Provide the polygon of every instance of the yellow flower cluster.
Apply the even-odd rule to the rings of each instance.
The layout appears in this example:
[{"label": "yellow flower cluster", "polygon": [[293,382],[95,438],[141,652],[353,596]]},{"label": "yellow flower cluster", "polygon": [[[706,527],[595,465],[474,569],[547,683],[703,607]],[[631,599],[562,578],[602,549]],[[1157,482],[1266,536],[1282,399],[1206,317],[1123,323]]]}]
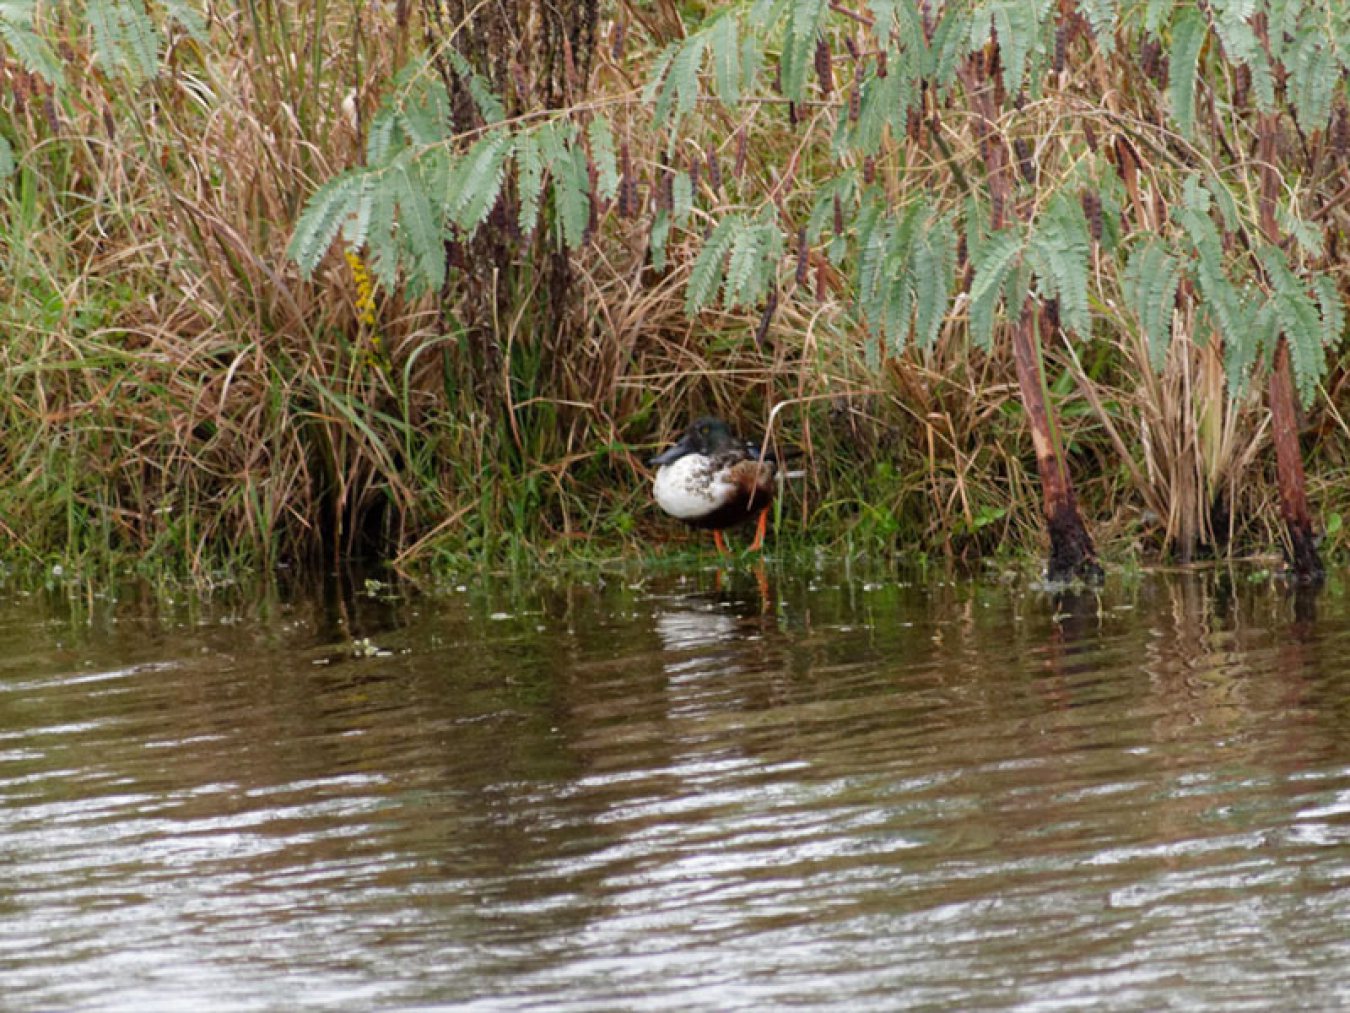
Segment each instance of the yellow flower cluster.
[{"label": "yellow flower cluster", "polygon": [[354,306],[359,320],[368,330],[368,346],[364,355],[366,367],[388,372],[389,366],[380,335],[374,328],[376,324],[375,301],[375,286],[369,270],[359,255],[354,250],[347,250],[344,254],[351,273],[356,292]]},{"label": "yellow flower cluster", "polygon": [[369,326],[374,326],[376,319],[375,315],[374,284],[368,269],[358,254],[352,250],[347,250],[344,255],[350,269],[356,290],[355,308],[361,322]]}]

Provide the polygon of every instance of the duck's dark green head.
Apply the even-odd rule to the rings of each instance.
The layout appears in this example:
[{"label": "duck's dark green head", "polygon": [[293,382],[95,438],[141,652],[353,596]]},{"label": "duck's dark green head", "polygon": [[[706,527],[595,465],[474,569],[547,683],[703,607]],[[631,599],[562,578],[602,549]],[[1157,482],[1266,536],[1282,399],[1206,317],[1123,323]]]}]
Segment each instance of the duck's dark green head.
[{"label": "duck's dark green head", "polygon": [[669,464],[688,454],[712,455],[732,450],[743,449],[742,445],[732,433],[726,423],[714,417],[703,417],[694,421],[678,442],[648,462],[653,466],[660,466]]}]

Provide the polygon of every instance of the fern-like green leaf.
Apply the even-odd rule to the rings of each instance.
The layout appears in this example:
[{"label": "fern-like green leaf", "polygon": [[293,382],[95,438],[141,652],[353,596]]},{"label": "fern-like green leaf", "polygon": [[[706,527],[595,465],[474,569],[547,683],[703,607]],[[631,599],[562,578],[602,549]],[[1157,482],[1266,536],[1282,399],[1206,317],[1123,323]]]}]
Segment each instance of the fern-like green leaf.
[{"label": "fern-like green leaf", "polygon": [[348,213],[342,224],[341,233],[344,245],[349,249],[359,249],[365,242],[368,234],[374,200],[375,180],[371,173],[363,173],[358,178],[358,185],[347,201]]},{"label": "fern-like green leaf", "polygon": [[652,267],[656,272],[661,273],[665,271],[667,259],[667,244],[670,227],[670,217],[667,211],[662,210],[657,213],[650,231],[648,248]]},{"label": "fern-like green leaf", "polygon": [[1302,252],[1312,259],[1320,259],[1324,250],[1324,231],[1312,221],[1299,217],[1297,213],[1285,206],[1280,206],[1277,211],[1277,219],[1281,228],[1293,238]]},{"label": "fern-like green leaf", "polygon": [[920,31],[915,37],[917,52],[921,55],[920,66],[920,76],[935,82],[942,89],[950,87],[955,79],[957,65],[968,53],[973,17],[964,7],[945,9],[934,30],[931,44],[925,51],[920,44],[924,35]]},{"label": "fern-like green leaf", "polygon": [[593,116],[588,127],[588,134],[591,156],[595,164],[597,175],[597,193],[600,198],[607,201],[612,200],[616,197],[620,182],[613,133],[608,119],[602,115]]},{"label": "fern-like green leaf", "polygon": [[[923,200],[913,201],[896,223],[888,213],[885,217],[885,226],[876,231],[885,248],[874,285],[878,288],[871,327],[879,327],[897,354],[902,351],[910,335],[915,303],[914,263],[920,225],[926,218],[927,207]],[[868,205],[884,206],[884,198],[876,188],[870,188],[866,198]]]},{"label": "fern-like green leaf", "polygon": [[309,200],[298,220],[287,250],[287,256],[296,263],[304,277],[309,277],[325,255],[353,207],[353,200],[365,185],[365,170],[353,170],[334,177],[321,186]]},{"label": "fern-like green leaf", "polygon": [[384,163],[395,150],[406,143],[406,136],[402,130],[400,113],[390,106],[384,106],[378,110],[371,119],[367,134],[366,145],[366,163],[372,166]]},{"label": "fern-like green leaf", "polygon": [[487,134],[476,143],[459,163],[451,177],[445,205],[450,218],[463,233],[471,235],[487,217],[498,199],[505,177],[505,161],[512,148],[512,137],[506,130],[497,130]]},{"label": "fern-like green leaf", "polygon": [[1196,7],[1186,6],[1181,8],[1173,25],[1172,42],[1169,57],[1169,95],[1174,119],[1182,135],[1189,136],[1193,130],[1195,111],[1195,93],[1199,56],[1208,31],[1205,16]]},{"label": "fern-like green leaf", "polygon": [[687,172],[676,171],[672,181],[672,216],[675,224],[683,224],[688,220],[694,205],[694,196],[691,176]]},{"label": "fern-like green leaf", "polygon": [[745,228],[745,221],[741,215],[731,214],[722,219],[707,238],[694,263],[686,290],[685,311],[688,316],[695,316],[712,302],[723,282],[727,255],[739,232]]},{"label": "fern-like green leaf", "polygon": [[915,294],[915,315],[914,332],[916,344],[923,350],[929,350],[935,343],[948,308],[955,277],[957,246],[957,236],[949,218],[943,217],[930,224],[915,247],[913,261],[913,274]]},{"label": "fern-like green leaf", "polygon": [[1250,70],[1252,90],[1256,97],[1258,109],[1269,110],[1274,104],[1274,78],[1268,53],[1250,22],[1255,5],[1249,0],[1239,0],[1239,2],[1217,2],[1213,8],[1215,15],[1214,26],[1223,46],[1225,54],[1232,63],[1245,65]]},{"label": "fern-like green leaf", "polygon": [[0,11],[0,36],[21,65],[27,72],[39,75],[50,85],[60,88],[64,82],[62,65],[44,38],[33,31],[33,0],[20,0],[6,5]]},{"label": "fern-like green leaf", "polygon": [[1038,222],[1032,240],[1032,247],[1044,281],[1049,283],[1059,301],[1061,319],[1067,328],[1082,337],[1089,336],[1091,324],[1088,301],[1088,282],[1090,271],[1091,243],[1087,224],[1080,201],[1061,189],[1055,196]]},{"label": "fern-like green leaf", "polygon": [[13,149],[9,142],[4,136],[0,134],[0,179],[8,179],[16,170],[16,164]]},{"label": "fern-like green leaf", "polygon": [[389,183],[395,190],[398,205],[400,230],[407,244],[412,269],[409,275],[409,283],[414,291],[437,290],[444,282],[446,266],[441,224],[433,210],[424,181],[406,164],[397,164],[390,172]]},{"label": "fern-like green leaf", "polygon": [[642,94],[642,101],[646,104],[652,104],[661,92],[672,62],[681,49],[681,43],[672,41],[653,61],[651,72]]},{"label": "fern-like green leaf", "polygon": [[1304,406],[1311,402],[1318,382],[1326,368],[1323,323],[1318,307],[1309,293],[1307,285],[1291,270],[1282,249],[1267,244],[1260,252],[1260,259],[1274,290],[1274,310],[1289,348],[1296,389]]},{"label": "fern-like green leaf", "polygon": [[740,103],[742,80],[740,38],[735,10],[722,13],[709,31],[709,42],[718,96],[725,106],[732,109]]},{"label": "fern-like green leaf", "polygon": [[1166,18],[1176,8],[1176,0],[1147,0],[1143,20],[1143,26],[1146,33],[1151,36],[1157,37]]},{"label": "fern-like green leaf", "polygon": [[450,140],[452,119],[447,94],[439,78],[428,74],[416,79],[419,87],[405,97],[399,108],[401,129],[407,134],[411,144],[424,147],[443,144]]},{"label": "fern-like green leaf", "polygon": [[454,46],[442,47],[455,73],[466,83],[470,96],[483,119],[488,125],[498,123],[505,118],[505,111],[499,98],[492,90],[490,85]]},{"label": "fern-like green leaf", "polygon": [[185,0],[160,0],[161,5],[170,18],[183,28],[194,41],[201,45],[205,45],[208,41],[207,24],[201,13]]},{"label": "fern-like green leaf", "polygon": [[864,196],[861,208],[854,223],[858,249],[858,260],[856,289],[859,308],[865,322],[874,327],[879,325],[885,316],[887,286],[886,267],[888,251],[892,249],[892,224],[883,204],[877,197],[875,190],[869,190]]},{"label": "fern-like green leaf", "polygon": [[755,227],[746,227],[737,231],[734,237],[727,267],[723,299],[724,305],[735,306],[746,301],[743,297],[744,293],[752,288],[752,280],[755,272],[759,266],[759,239]]},{"label": "fern-like green leaf", "polygon": [[[887,48],[892,33],[898,26],[898,18],[902,0],[867,0],[866,7],[871,12],[873,19],[873,36],[880,48]],[[913,7],[909,0],[905,0],[904,5]]]},{"label": "fern-like green leaf", "polygon": [[911,270],[907,269],[891,275],[885,280],[886,289],[883,293],[881,331],[884,336],[889,339],[889,346],[898,354],[902,351],[910,333],[915,301],[915,291]]},{"label": "fern-like green leaf", "polygon": [[400,233],[397,227],[397,190],[391,183],[389,170],[371,173],[373,186],[368,227],[366,231],[367,264],[382,287],[391,290],[397,286],[402,259]]},{"label": "fern-like green leaf", "polygon": [[1098,46],[1102,52],[1109,55],[1113,52],[1118,18],[1116,0],[1078,0],[1079,13],[1088,21]]},{"label": "fern-like green leaf", "polygon": [[1006,91],[1012,94],[1021,89],[1030,55],[1037,44],[1049,9],[1048,0],[984,0],[974,11],[970,24],[970,49],[976,49],[995,39],[999,47]]},{"label": "fern-like green leaf", "polygon": [[1172,319],[1180,277],[1180,259],[1170,253],[1161,242],[1151,239],[1134,249],[1127,263],[1122,280],[1126,302],[1139,321],[1147,344],[1149,361],[1155,372],[1162,372],[1172,332]]},{"label": "fern-like green leaf", "polygon": [[1320,275],[1315,278],[1314,283],[1322,325],[1322,346],[1330,351],[1339,347],[1344,333],[1345,325],[1345,309],[1338,288],[1333,279],[1325,275]]},{"label": "fern-like green leaf", "polygon": [[158,73],[161,39],[157,28],[146,13],[142,0],[89,0],[85,14],[94,34],[96,56],[100,65],[109,73],[125,75],[135,84],[152,78]]},{"label": "fern-like green leaf", "polygon": [[1298,41],[1291,59],[1285,63],[1289,71],[1290,89],[1297,119],[1301,128],[1310,133],[1325,127],[1330,117],[1333,94],[1341,76],[1334,57],[1331,40],[1314,31],[1307,31]]},{"label": "fern-like green leaf", "polygon": [[519,201],[518,223],[522,233],[527,235],[533,233],[538,222],[544,179],[544,167],[536,137],[529,132],[520,134],[515,140],[514,159],[517,170],[517,194]]},{"label": "fern-like green leaf", "polygon": [[859,115],[855,124],[846,117],[840,117],[835,149],[849,149],[853,155],[875,155],[881,147],[886,126],[890,125],[893,135],[903,135],[910,108],[916,97],[910,86],[910,81],[904,74],[891,72],[884,79],[870,73],[862,86]]},{"label": "fern-like green leaf", "polygon": [[740,50],[740,94],[752,92],[756,89],[758,78],[764,62],[764,40],[758,32],[747,31],[742,35]]},{"label": "fern-like green leaf", "polygon": [[[1273,350],[1279,334],[1279,325],[1272,301],[1267,301],[1253,309],[1248,313],[1242,340],[1227,340],[1223,346],[1226,383],[1233,396],[1240,396],[1245,392],[1254,365],[1263,350]],[[1206,304],[1207,311],[1214,304]]]},{"label": "fern-like green leaf", "polygon": [[669,118],[671,129],[677,128],[679,120],[692,111],[697,100],[699,89],[698,74],[708,40],[707,35],[700,33],[688,37],[675,53],[657,99],[654,114],[657,124],[665,123]]},{"label": "fern-like green leaf", "polygon": [[979,259],[974,262],[975,272],[971,285],[969,297],[970,328],[972,341],[979,347],[987,351],[991,346],[995,320],[994,314],[1000,294],[1010,275],[1019,262],[1024,249],[1024,239],[1019,229],[1007,228],[990,235],[981,247]]},{"label": "fern-like green leaf", "polygon": [[1219,264],[1207,256],[1202,256],[1194,263],[1194,275],[1202,300],[1202,306],[1213,318],[1225,342],[1241,344],[1246,340],[1246,328],[1250,316],[1247,298],[1232,282]]},{"label": "fern-like green leaf", "polygon": [[562,240],[569,249],[576,250],[583,245],[590,219],[589,175],[585,151],[578,143],[568,147],[567,157],[552,165],[554,207]]},{"label": "fern-like green leaf", "polygon": [[809,69],[813,64],[813,57],[826,4],[824,0],[790,0],[789,14],[785,26],[780,62],[783,91],[786,97],[793,101],[801,101],[804,96]]}]

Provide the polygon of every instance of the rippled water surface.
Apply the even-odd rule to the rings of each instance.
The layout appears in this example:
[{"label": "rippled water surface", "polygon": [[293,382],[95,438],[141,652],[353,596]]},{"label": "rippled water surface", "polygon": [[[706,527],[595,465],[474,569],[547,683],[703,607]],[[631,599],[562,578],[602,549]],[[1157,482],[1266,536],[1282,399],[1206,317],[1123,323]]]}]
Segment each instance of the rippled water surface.
[{"label": "rippled water surface", "polygon": [[117,602],[8,594],[0,608],[0,1005],[6,1009],[191,1010],[444,1007],[488,1010],[849,1008],[854,1009],[1342,1009],[1350,1007],[1350,598],[1338,583],[1306,600],[1238,572],[1114,576],[1101,595],[1058,596],[1015,582],[854,575],[845,567],[757,574],[743,566],[718,573],[493,579],[435,596],[328,591],[245,604],[149,605],[126,592]]}]

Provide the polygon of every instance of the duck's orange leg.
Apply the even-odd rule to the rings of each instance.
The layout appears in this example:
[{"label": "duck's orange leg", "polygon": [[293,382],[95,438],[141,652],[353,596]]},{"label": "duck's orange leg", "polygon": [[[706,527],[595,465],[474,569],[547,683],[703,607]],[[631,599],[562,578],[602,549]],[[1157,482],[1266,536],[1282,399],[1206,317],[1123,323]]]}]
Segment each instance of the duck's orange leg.
[{"label": "duck's orange leg", "polygon": [[755,538],[749,547],[749,551],[757,551],[762,549],[764,539],[767,527],[767,520],[768,508],[767,506],[760,510],[757,524]]},{"label": "duck's orange leg", "polygon": [[729,551],[724,540],[720,529],[713,530],[715,544],[720,554],[727,554]]}]

